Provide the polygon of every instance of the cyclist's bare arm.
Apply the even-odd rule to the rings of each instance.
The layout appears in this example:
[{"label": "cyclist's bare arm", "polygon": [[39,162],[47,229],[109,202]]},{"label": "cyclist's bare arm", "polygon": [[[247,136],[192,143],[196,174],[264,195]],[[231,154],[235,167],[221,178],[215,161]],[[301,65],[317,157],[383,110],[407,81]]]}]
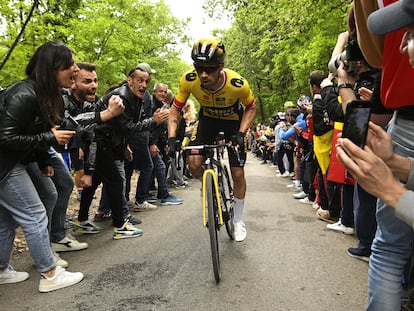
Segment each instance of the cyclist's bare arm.
[{"label": "cyclist's bare arm", "polygon": [[176,107],[177,106],[172,105],[170,109],[169,117],[168,122],[168,137],[176,137],[176,133],[178,125],[179,121],[180,123],[181,113],[181,109]]},{"label": "cyclist's bare arm", "polygon": [[240,132],[247,133],[247,132],[251,125],[255,117],[256,113],[256,105],[251,105],[250,107],[246,107],[240,124],[240,128],[239,130]]}]

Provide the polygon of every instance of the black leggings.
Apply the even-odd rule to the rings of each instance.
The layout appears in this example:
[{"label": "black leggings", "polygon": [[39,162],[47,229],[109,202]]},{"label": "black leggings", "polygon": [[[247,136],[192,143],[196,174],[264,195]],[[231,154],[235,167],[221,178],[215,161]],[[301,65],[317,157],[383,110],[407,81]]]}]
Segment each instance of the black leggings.
[{"label": "black leggings", "polygon": [[104,183],[106,192],[108,197],[108,202],[112,212],[113,224],[114,227],[122,227],[124,220],[122,212],[124,196],[123,189],[123,181],[115,162],[114,154],[107,148],[98,147],[96,158],[96,165],[94,174],[92,180],[92,186],[83,189],[81,198],[80,207],[78,218],[79,221],[87,221],[89,213],[89,208],[92,202],[95,191],[102,181]]}]

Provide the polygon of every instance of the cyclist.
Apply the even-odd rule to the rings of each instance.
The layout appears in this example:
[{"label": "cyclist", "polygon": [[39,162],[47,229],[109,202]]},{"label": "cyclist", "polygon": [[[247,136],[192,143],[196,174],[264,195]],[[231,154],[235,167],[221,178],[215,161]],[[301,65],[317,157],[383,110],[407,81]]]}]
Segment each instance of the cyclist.
[{"label": "cyclist", "polygon": [[[196,41],[191,52],[191,56],[194,63],[194,69],[185,72],[181,78],[178,92],[175,96],[170,112],[168,124],[168,134],[169,156],[175,156],[176,146],[176,132],[180,117],[180,112],[191,94],[197,99],[200,104],[199,119],[191,135],[190,145],[212,144],[220,131],[224,132],[226,141],[231,141],[232,145],[236,145],[240,154],[239,161],[234,150],[229,147],[229,160],[234,186],[235,205],[234,210],[234,236],[236,241],[242,241],[246,238],[247,233],[243,219],[244,201],[246,190],[246,182],[244,172],[244,166],[246,158],[246,133],[255,117],[256,111],[256,101],[247,81],[236,72],[224,67],[225,47],[220,38],[208,38]],[[194,178],[201,178],[203,171],[203,153],[193,154],[200,151],[193,150],[189,156],[189,168]]]}]

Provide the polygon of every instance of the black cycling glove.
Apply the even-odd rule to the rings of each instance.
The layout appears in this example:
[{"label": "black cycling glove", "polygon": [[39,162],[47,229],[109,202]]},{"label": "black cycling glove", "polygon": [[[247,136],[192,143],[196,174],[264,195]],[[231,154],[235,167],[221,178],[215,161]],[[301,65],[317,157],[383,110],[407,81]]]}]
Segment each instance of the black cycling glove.
[{"label": "black cycling glove", "polygon": [[238,132],[238,133],[234,135],[231,137],[231,141],[233,146],[239,146],[239,152],[244,152],[245,142],[245,133],[241,132]]},{"label": "black cycling glove", "polygon": [[177,138],[175,137],[169,137],[168,140],[168,156],[172,158],[174,158],[176,157],[177,145]]}]

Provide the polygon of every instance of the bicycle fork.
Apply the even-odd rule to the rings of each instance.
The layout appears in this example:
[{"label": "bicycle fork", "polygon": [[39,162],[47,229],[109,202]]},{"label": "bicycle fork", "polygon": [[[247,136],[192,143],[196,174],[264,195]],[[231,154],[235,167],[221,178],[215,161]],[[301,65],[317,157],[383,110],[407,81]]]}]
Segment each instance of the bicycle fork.
[{"label": "bicycle fork", "polygon": [[202,187],[202,198],[203,220],[203,224],[205,228],[207,225],[206,204],[207,198],[206,179],[208,174],[212,175],[212,179],[214,184],[214,191],[218,208],[219,224],[221,227],[224,223],[223,222],[222,210],[220,196],[216,172],[212,169],[206,169],[203,174]]}]

